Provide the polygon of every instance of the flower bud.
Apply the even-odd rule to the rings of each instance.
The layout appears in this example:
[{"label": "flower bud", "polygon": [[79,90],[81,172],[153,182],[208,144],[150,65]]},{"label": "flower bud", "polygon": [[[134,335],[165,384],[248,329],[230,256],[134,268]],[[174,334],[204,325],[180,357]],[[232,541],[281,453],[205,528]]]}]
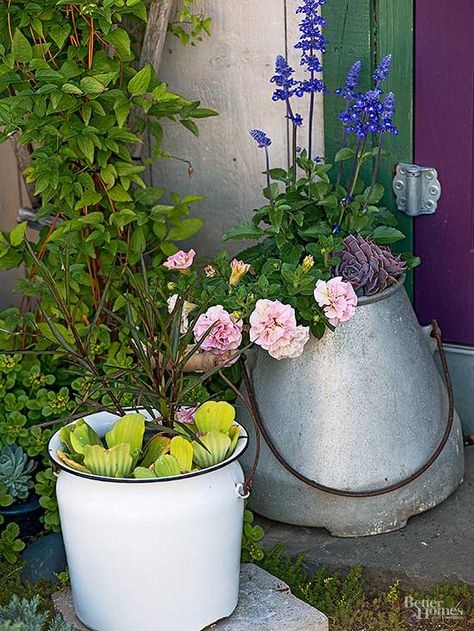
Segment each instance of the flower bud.
[{"label": "flower bud", "polygon": [[250,269],[250,265],[236,259],[231,261],[231,276],[229,282],[230,286],[236,286],[249,270]]},{"label": "flower bud", "polygon": [[309,255],[304,258],[302,265],[302,270],[306,273],[308,273],[314,266],[314,260],[313,256]]},{"label": "flower bud", "polygon": [[169,291],[173,291],[176,287],[176,284],[173,282],[168,282],[167,284],[167,288]]},{"label": "flower bud", "polygon": [[215,277],[217,275],[217,271],[214,266],[210,265],[207,265],[204,270],[206,277],[211,278]]}]

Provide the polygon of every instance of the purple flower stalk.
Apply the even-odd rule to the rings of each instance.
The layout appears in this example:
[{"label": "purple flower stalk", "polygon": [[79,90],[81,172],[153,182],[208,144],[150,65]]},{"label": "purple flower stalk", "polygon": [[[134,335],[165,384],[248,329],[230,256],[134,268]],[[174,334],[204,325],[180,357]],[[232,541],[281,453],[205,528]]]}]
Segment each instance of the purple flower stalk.
[{"label": "purple flower stalk", "polygon": [[339,95],[344,99],[348,101],[354,100],[356,95],[355,90],[359,83],[362,65],[360,60],[357,60],[351,67],[346,77],[345,81],[345,85],[343,89],[339,89],[334,92]]},{"label": "purple flower stalk", "polygon": [[271,139],[262,130],[254,129],[249,132],[252,137],[257,143],[259,148],[268,148],[272,143]]},{"label": "purple flower stalk", "polygon": [[392,64],[392,55],[388,55],[383,58],[374,72],[373,77],[376,82],[378,87],[380,83],[386,80],[389,74],[390,69]]},{"label": "purple flower stalk", "polygon": [[280,100],[287,101],[295,92],[295,87],[297,83],[292,77],[294,70],[288,63],[286,59],[281,55],[276,57],[275,68],[275,73],[271,79],[271,82],[276,84],[277,88],[273,95],[273,100],[276,101]]},{"label": "purple flower stalk", "polygon": [[266,172],[267,184],[269,195],[270,202],[273,207],[274,205],[274,201],[271,188],[270,171],[270,164],[269,151],[268,149],[272,142],[271,140],[263,130],[254,129],[249,132],[253,139],[256,141],[259,148],[263,148],[265,150],[266,162]]},{"label": "purple flower stalk", "polygon": [[310,97],[309,118],[308,155],[311,156],[312,152],[313,120],[314,116],[315,94],[319,92],[326,92],[324,82],[316,77],[316,74],[321,73],[323,69],[319,54],[323,55],[326,51],[327,40],[323,37],[322,28],[327,23],[320,14],[320,7],[326,3],[326,0],[303,0],[303,4],[297,8],[296,14],[305,14],[299,26],[300,34],[300,38],[294,48],[301,50],[301,59],[300,63],[310,75],[309,79],[300,80],[296,94],[299,98],[309,93]]}]

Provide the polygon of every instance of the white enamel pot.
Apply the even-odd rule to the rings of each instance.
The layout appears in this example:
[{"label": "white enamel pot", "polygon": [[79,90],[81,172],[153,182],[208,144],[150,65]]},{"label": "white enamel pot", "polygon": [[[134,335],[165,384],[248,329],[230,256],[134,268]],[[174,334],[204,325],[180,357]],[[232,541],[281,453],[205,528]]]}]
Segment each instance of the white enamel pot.
[{"label": "white enamel pot", "polygon": [[[62,447],[58,432],[49,442],[49,455],[60,469],[56,490],[75,608],[78,618],[93,631],[198,631],[232,613],[238,602],[240,558],[244,503],[238,490],[245,477],[237,459],[247,448],[248,436],[243,428],[235,453],[224,462],[203,471],[171,478],[147,479],[113,479],[84,474],[68,467],[57,458],[57,449]],[[117,419],[112,413],[98,413],[84,419],[101,435],[105,435]]]}]

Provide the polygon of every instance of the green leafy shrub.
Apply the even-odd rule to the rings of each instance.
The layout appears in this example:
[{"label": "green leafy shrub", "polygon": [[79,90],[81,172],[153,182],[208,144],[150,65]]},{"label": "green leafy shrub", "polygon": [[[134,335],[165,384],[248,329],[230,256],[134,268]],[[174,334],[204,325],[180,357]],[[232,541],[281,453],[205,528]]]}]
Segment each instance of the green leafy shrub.
[{"label": "green leafy shrub", "polygon": [[[0,559],[3,558],[10,563],[15,563],[18,559],[20,554],[25,547],[25,543],[19,539],[20,531],[19,526],[15,523],[9,523],[3,530],[0,535]],[[4,518],[0,516],[1,524]]]},{"label": "green leafy shrub", "polygon": [[[171,203],[163,202],[164,190],[147,186],[142,178],[147,164],[134,158],[135,150],[148,135],[153,139],[152,153],[154,157],[169,156],[163,144],[162,119],[177,121],[197,136],[196,120],[216,114],[195,102],[170,92],[149,64],[137,71],[134,51],[139,44],[129,37],[134,24],[147,22],[147,13],[144,1],[105,0],[100,3],[72,3],[61,0],[45,0],[41,4],[28,0],[0,5],[0,143],[19,133],[19,142],[31,151],[31,164],[26,171],[27,179],[39,201],[38,219],[50,218],[50,225],[43,228],[34,250],[59,282],[70,274],[77,289],[76,317],[85,325],[99,302],[105,286],[109,283],[112,289],[110,306],[119,311],[123,305],[121,265],[136,265],[145,256],[153,269],[177,249],[175,243],[194,235],[202,225],[201,219],[187,217],[192,204],[201,197],[171,194]],[[28,272],[16,288],[24,294],[23,311],[35,310],[35,299],[41,297],[41,311],[58,318],[58,312],[34,281],[36,269],[24,255],[23,245],[26,228],[25,222],[0,238],[0,269],[26,264]],[[97,327],[94,340],[98,352],[112,343],[107,328]],[[62,257],[66,248],[70,254],[70,264],[66,270]]]}]

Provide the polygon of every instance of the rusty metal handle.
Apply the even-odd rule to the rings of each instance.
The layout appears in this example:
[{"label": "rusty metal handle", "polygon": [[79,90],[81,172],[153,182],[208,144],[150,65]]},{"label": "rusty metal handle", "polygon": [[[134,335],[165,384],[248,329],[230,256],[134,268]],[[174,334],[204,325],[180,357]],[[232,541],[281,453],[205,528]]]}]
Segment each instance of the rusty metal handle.
[{"label": "rusty metal handle", "polygon": [[329,487],[309,479],[295,469],[288,463],[275,445],[264,424],[260,413],[253,386],[244,357],[240,359],[243,378],[248,393],[250,406],[246,403],[250,410],[255,429],[258,446],[254,463],[245,482],[245,487],[250,488],[254,478],[260,451],[260,433],[275,457],[288,472],[303,483],[319,491],[333,495],[351,498],[364,498],[380,496],[401,489],[417,479],[431,467],[441,454],[449,438],[454,420],[454,401],[452,384],[446,357],[442,342],[441,330],[436,320],[433,319],[431,336],[436,340],[439,352],[448,393],[448,419],[446,428],[442,438],[437,448],[428,461],[408,477],[390,486],[369,491],[350,491]]}]

